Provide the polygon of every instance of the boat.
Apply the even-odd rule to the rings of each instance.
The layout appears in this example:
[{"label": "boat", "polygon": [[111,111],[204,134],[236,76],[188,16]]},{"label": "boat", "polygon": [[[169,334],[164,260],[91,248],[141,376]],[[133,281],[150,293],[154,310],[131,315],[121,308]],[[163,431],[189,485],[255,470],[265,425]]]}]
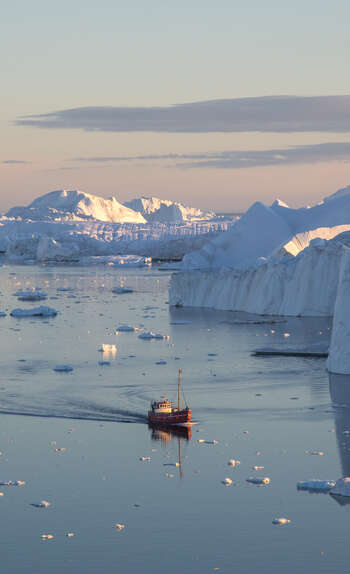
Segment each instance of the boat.
[{"label": "boat", "polygon": [[174,406],[173,402],[168,400],[164,395],[160,400],[151,402],[151,408],[148,412],[148,420],[149,424],[164,425],[164,426],[173,425],[181,425],[185,426],[191,424],[191,420],[192,412],[188,406],[182,409],[180,402],[182,371],[181,368],[178,373],[177,398],[177,406]]}]

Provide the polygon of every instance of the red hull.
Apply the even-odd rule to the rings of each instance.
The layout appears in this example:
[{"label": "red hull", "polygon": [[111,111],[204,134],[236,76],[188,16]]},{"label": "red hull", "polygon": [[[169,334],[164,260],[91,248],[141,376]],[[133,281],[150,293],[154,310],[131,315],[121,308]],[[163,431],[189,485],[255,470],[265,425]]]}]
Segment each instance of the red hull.
[{"label": "red hull", "polygon": [[170,413],[155,413],[152,411],[148,411],[148,420],[150,423],[157,424],[168,425],[185,424],[190,422],[192,413],[190,409],[185,409],[181,411],[177,411]]}]

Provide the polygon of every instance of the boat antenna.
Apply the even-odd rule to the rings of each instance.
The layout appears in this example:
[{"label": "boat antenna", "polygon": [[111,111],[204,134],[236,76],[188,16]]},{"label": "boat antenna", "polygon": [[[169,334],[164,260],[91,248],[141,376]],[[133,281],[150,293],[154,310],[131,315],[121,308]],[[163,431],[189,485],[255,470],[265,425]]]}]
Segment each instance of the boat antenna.
[{"label": "boat antenna", "polygon": [[182,371],[183,370],[179,369],[178,374],[178,411],[180,411],[180,395],[181,379]]}]

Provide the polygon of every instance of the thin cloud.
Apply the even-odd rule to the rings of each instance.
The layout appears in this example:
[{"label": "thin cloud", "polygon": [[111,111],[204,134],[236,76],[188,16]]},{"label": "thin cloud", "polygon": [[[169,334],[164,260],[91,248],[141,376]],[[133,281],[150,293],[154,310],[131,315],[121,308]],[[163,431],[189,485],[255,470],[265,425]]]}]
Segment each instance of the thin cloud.
[{"label": "thin cloud", "polygon": [[155,155],[121,156],[98,156],[75,158],[74,161],[95,164],[143,161],[171,161],[170,166],[184,169],[195,168],[238,169],[245,169],[255,167],[301,164],[309,164],[333,161],[350,161],[350,142],[332,142],[321,144],[305,145],[279,149],[242,151],[234,150],[229,151],[180,154],[171,153]]},{"label": "thin cloud", "polygon": [[350,95],[336,96],[303,97],[291,96],[273,96],[206,101],[174,105],[166,107],[81,107],[21,117],[14,122],[19,126],[28,126],[46,129],[76,129],[86,131],[119,132],[157,132],[180,133],[239,132],[334,132],[343,133],[350,132]]},{"label": "thin cloud", "polygon": [[9,160],[4,160],[1,162],[2,164],[13,165],[19,165],[17,164],[27,165],[32,164],[30,163],[32,162],[23,160],[15,159],[7,159]]}]

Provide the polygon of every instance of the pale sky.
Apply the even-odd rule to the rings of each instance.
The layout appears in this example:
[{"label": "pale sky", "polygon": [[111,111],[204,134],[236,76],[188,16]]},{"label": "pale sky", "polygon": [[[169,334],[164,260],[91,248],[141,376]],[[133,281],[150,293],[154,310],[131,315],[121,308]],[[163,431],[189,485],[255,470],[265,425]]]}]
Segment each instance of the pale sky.
[{"label": "pale sky", "polygon": [[[143,195],[153,195],[219,211],[242,211],[256,200],[271,203],[277,196],[294,207],[312,203],[350,183],[350,132],[349,37],[350,3],[346,0],[163,0],[83,0],[4,0],[0,2],[1,93],[0,120],[0,212],[19,204],[26,204],[38,196],[55,189],[79,189],[106,197],[114,195],[121,201]],[[281,95],[290,97],[270,99]]]}]

